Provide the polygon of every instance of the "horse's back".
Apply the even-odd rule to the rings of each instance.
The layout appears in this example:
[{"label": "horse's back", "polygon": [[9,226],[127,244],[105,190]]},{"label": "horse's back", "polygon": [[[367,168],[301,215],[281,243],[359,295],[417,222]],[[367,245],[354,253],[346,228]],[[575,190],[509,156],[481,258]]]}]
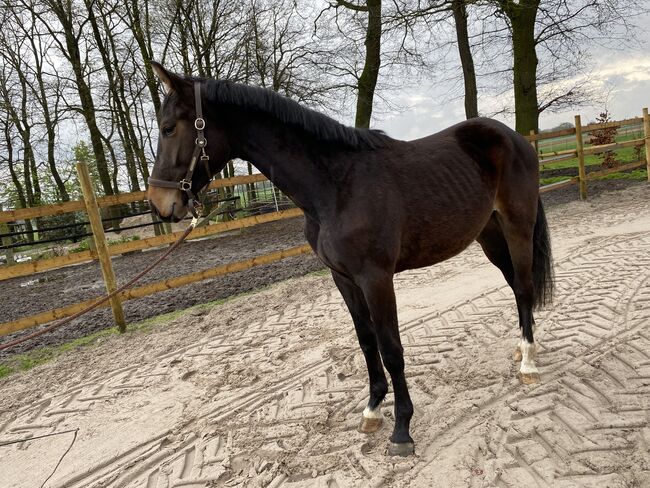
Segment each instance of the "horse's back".
[{"label": "horse's back", "polygon": [[[492,215],[506,174],[510,181],[518,174],[524,179],[536,182],[537,175],[531,176],[535,169],[530,164],[532,147],[520,136],[501,123],[487,119],[472,119],[427,137],[412,141],[396,141],[387,148],[350,153],[345,172],[338,186],[347,190],[340,193],[333,208],[335,217],[311,226],[307,233],[310,242],[332,268],[342,271],[348,269],[347,275],[354,274],[352,268],[363,267],[349,265],[346,252],[341,255],[340,249],[352,249],[363,257],[372,256],[383,263],[393,262],[395,271],[426,266],[443,261],[460,252],[476,239]],[[521,146],[521,138],[528,147]]]},{"label": "horse's back", "polygon": [[510,205],[510,201],[522,190],[537,199],[538,164],[534,149],[523,137],[500,122],[482,117],[462,122],[430,136],[406,143],[405,153],[415,157],[404,157],[403,165],[409,173],[406,179],[400,171],[398,180],[403,204],[400,255],[397,265],[398,270],[430,265],[444,260],[460,252],[473,242],[489,220],[494,209],[501,205]]}]

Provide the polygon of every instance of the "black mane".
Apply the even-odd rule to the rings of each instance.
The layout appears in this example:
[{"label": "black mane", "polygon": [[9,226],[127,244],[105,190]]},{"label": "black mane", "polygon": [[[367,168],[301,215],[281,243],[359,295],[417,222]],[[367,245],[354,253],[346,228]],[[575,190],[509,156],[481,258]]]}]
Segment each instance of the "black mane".
[{"label": "black mane", "polygon": [[298,103],[271,90],[222,80],[206,80],[206,99],[220,104],[232,105],[265,113],[274,117],[283,123],[297,126],[320,140],[330,142],[338,142],[352,148],[377,148],[387,146],[392,139],[381,131],[348,127],[327,116],[316,111],[302,106]]}]

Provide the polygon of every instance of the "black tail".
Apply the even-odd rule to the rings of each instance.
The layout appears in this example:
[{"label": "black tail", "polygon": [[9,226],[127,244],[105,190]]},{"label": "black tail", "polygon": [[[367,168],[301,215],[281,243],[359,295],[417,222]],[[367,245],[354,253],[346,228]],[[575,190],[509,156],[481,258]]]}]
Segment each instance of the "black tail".
[{"label": "black tail", "polygon": [[533,242],[533,271],[534,293],[534,304],[535,308],[540,308],[551,303],[554,286],[554,280],[552,264],[552,255],[550,237],[546,218],[541,199],[538,202],[537,218],[534,229]]}]

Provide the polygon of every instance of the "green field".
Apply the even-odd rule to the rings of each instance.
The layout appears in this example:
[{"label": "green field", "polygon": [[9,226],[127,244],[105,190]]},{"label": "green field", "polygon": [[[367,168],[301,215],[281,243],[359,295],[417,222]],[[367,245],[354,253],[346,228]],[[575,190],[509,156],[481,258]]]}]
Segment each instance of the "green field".
[{"label": "green field", "polygon": [[[555,162],[541,163],[540,168],[541,175],[540,184],[542,186],[566,180],[572,177],[578,175],[578,158],[574,158]],[[575,136],[566,137],[544,141],[547,144],[540,144],[542,152],[542,154],[555,151],[575,149],[576,145]],[[595,178],[596,180],[607,179],[623,179],[642,180],[646,178],[646,169],[636,169],[628,172],[616,172],[600,177]],[[635,154],[635,147],[629,147],[614,151],[616,159],[622,164],[633,162],[640,159]],[[631,140],[643,138],[643,131],[632,131],[616,137],[616,142],[623,142]],[[542,172],[568,168],[574,168],[576,172],[571,175],[552,176],[544,177]],[[602,154],[585,156],[585,166],[599,166],[602,162]],[[645,152],[643,149],[641,153],[641,158],[645,157]],[[586,145],[585,148],[590,147],[590,145]]]}]

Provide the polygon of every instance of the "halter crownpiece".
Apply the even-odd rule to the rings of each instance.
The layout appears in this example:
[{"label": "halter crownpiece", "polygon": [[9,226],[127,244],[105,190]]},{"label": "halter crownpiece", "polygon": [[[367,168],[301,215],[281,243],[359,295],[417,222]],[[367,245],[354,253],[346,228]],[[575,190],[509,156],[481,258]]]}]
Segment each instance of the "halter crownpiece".
[{"label": "halter crownpiece", "polygon": [[205,151],[207,145],[207,141],[204,135],[205,121],[203,118],[201,98],[201,85],[198,81],[194,83],[196,115],[194,126],[197,132],[197,136],[195,140],[195,146],[186,175],[178,182],[149,178],[148,182],[150,186],[165,188],[178,189],[186,193],[188,197],[188,205],[193,216],[197,219],[198,215],[197,210],[201,205],[196,194],[191,190],[192,184],[192,179],[196,164],[200,159],[204,166],[210,181],[213,176],[209,166],[209,157]]}]

